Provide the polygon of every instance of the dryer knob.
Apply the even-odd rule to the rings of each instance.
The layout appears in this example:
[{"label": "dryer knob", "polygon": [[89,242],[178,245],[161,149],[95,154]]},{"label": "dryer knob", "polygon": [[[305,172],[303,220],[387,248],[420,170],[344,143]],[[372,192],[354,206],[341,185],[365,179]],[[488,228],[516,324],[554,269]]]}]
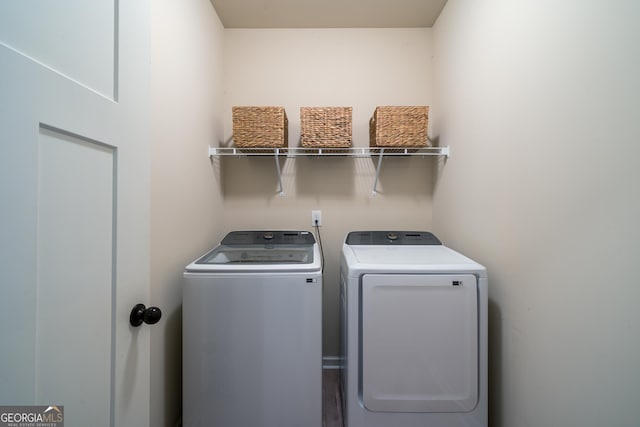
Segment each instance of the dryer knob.
[{"label": "dryer knob", "polygon": [[395,233],[388,233],[387,236],[388,239],[394,241],[398,239],[398,235]]},{"label": "dryer knob", "polygon": [[263,238],[266,240],[272,240],[274,238],[274,234],[269,232],[263,235]]}]

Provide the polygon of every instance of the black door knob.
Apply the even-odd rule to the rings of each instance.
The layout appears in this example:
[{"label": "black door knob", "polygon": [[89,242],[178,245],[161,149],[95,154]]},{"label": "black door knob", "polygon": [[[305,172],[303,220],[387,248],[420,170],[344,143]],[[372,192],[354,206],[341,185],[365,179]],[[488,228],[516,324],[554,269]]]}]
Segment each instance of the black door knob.
[{"label": "black door knob", "polygon": [[136,304],[132,310],[130,316],[130,324],[135,327],[140,326],[143,322],[150,325],[156,323],[160,320],[162,315],[161,310],[157,307],[152,307],[146,308],[144,304]]}]

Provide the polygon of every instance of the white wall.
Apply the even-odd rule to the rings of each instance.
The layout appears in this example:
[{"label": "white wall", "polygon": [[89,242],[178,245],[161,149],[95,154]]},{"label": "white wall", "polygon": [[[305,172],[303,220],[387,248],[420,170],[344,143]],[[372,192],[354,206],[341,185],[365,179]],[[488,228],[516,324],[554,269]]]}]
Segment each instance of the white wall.
[{"label": "white wall", "polygon": [[451,146],[452,156],[441,171],[434,200],[434,232],[448,244],[487,265],[490,277],[490,391],[492,427],[557,426],[568,427],[633,426],[640,420],[640,341],[638,337],[640,288],[635,268],[640,256],[640,145],[638,139],[640,132],[640,5],[637,1],[571,0],[562,2],[552,1],[449,0],[434,29],[435,37],[436,116],[432,130],[442,144]]},{"label": "white wall", "polygon": [[[432,71],[432,30],[424,29],[329,29],[225,30],[224,77],[224,144],[232,135],[231,107],[237,105],[277,105],[285,107],[289,120],[289,146],[298,146],[300,132],[299,107],[304,106],[353,106],[353,146],[368,146],[368,120],[377,105],[430,105],[433,100]],[[338,282],[339,254],[344,237],[349,230],[401,228],[427,229],[431,228],[432,158],[386,159],[383,165],[379,195],[372,197],[371,192],[375,174],[375,162],[370,159],[302,158],[286,160],[282,163],[285,195],[279,196],[275,164],[272,158],[224,159],[215,159],[214,166],[220,172],[224,206],[224,226],[227,231],[235,229],[311,229],[311,209],[321,209],[323,216],[322,238],[325,252],[324,331],[324,354],[331,356],[338,354]]]},{"label": "white wall", "polygon": [[222,50],[223,28],[209,0],[153,0],[152,5],[152,100],[151,133],[152,148],[151,241],[151,303],[160,307],[163,312],[162,321],[152,327],[151,388],[151,426],[175,426],[181,412],[181,305],[182,299],[181,275],[185,265],[208,248],[219,239],[222,232],[220,190],[207,155],[208,145],[222,137]]}]

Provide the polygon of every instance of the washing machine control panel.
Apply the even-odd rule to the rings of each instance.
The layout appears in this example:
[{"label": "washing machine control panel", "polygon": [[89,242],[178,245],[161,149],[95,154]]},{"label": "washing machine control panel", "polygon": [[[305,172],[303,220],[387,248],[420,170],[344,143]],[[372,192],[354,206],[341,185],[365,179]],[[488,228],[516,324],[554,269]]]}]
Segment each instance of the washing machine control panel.
[{"label": "washing machine control panel", "polygon": [[315,244],[315,239],[312,233],[307,231],[279,231],[264,230],[260,231],[235,231],[228,233],[222,241],[220,245],[231,246],[264,245],[295,245],[306,246]]},{"label": "washing machine control panel", "polygon": [[346,244],[351,245],[438,245],[442,245],[441,241],[432,233],[423,231],[353,231],[348,234],[346,240]]}]

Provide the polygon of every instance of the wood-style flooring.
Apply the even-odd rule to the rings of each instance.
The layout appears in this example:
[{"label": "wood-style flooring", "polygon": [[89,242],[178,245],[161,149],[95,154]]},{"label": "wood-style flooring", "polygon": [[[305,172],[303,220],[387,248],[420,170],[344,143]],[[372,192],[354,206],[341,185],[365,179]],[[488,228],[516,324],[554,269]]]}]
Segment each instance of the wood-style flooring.
[{"label": "wood-style flooring", "polygon": [[323,372],[323,427],[343,427],[342,406],[342,400],[339,382],[339,371],[336,369],[325,369]]}]

